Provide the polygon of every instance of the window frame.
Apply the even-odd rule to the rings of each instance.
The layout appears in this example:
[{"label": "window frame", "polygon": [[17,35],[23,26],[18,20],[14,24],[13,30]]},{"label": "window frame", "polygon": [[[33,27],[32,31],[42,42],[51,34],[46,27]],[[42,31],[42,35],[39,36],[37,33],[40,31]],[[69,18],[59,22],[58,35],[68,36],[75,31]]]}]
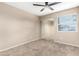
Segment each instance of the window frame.
[{"label": "window frame", "polygon": [[[78,14],[69,14],[65,15],[57,16],[57,27],[57,32],[78,32]],[[76,31],[59,31],[58,25],[59,26],[61,24],[58,23],[59,21],[59,17],[64,16],[71,16],[69,15],[73,16],[71,15],[76,15]]]}]

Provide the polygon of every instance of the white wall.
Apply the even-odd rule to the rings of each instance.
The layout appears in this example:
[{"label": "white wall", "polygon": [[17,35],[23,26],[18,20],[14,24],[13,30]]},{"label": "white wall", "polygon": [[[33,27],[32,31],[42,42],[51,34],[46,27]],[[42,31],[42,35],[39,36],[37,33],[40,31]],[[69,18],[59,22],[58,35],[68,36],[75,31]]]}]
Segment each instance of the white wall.
[{"label": "white wall", "polygon": [[32,41],[40,39],[40,23],[38,17],[30,14],[26,12],[22,12],[22,11],[12,7],[8,6],[4,4],[0,3],[0,6],[3,6],[1,7],[0,8],[0,51],[4,50],[17,46],[21,44],[27,43]]},{"label": "white wall", "polygon": [[[79,48],[79,7],[75,8],[73,8],[71,9],[65,10],[58,12],[48,15],[41,17],[42,25],[42,38],[49,39],[47,38],[54,40],[54,41],[62,43],[71,45],[76,46],[78,46]],[[78,27],[77,26],[78,30],[77,32],[57,32],[57,17],[59,16],[68,15],[69,14],[77,14],[78,16],[77,18],[78,24],[77,23]],[[48,21],[52,20],[54,21],[54,24],[51,25],[51,23],[50,25]]]}]

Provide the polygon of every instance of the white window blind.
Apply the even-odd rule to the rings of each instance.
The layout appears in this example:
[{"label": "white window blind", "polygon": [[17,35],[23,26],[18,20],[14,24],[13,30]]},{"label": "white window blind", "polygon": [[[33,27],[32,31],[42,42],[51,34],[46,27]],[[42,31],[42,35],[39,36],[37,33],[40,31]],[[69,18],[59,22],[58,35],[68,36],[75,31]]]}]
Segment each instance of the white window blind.
[{"label": "white window blind", "polygon": [[58,31],[65,32],[73,32],[77,31],[77,15],[69,15],[65,16],[59,16],[58,19]]}]

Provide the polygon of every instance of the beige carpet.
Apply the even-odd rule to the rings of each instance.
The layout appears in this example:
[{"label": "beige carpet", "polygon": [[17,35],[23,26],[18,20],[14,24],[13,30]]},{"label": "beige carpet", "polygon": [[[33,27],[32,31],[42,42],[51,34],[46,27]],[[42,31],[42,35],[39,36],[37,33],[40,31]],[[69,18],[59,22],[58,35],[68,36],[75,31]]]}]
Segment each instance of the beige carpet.
[{"label": "beige carpet", "polygon": [[79,48],[77,47],[75,47],[67,45],[54,42],[50,40],[49,41],[47,40],[43,40],[45,39],[36,41],[26,44],[23,45],[15,48],[13,48],[3,52],[0,52],[0,55],[5,56],[65,56],[72,55],[70,56],[75,55],[79,55]]}]

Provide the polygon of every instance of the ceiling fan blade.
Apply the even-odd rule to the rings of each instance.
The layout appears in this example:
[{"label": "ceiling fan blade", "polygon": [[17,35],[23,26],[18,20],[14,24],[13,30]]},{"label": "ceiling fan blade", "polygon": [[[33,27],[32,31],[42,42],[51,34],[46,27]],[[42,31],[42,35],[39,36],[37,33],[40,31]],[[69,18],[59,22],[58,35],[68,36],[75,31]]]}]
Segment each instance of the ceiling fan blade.
[{"label": "ceiling fan blade", "polygon": [[40,11],[42,12],[44,9],[43,7]]},{"label": "ceiling fan blade", "polygon": [[49,6],[55,5],[61,3],[63,2],[61,2],[55,2],[48,5]]},{"label": "ceiling fan blade", "polygon": [[49,6],[49,9],[54,10],[53,8]]},{"label": "ceiling fan blade", "polygon": [[45,2],[45,5],[48,5],[48,2]]},{"label": "ceiling fan blade", "polygon": [[45,5],[36,4],[32,4],[35,6],[43,6]]}]

